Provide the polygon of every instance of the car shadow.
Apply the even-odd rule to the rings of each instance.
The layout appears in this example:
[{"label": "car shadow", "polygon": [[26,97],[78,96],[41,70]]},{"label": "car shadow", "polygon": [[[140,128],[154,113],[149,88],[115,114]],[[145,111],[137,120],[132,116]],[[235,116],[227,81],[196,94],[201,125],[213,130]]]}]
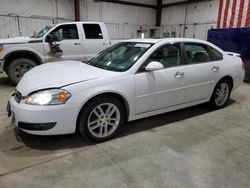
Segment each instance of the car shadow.
[{"label": "car shadow", "polygon": [[[199,105],[183,109],[171,112],[142,119],[126,123],[121,129],[121,130],[118,134],[114,139],[118,139],[122,137],[144,131],[151,130],[157,127],[166,126],[173,126],[172,124],[176,122],[199,116],[213,111],[206,103]],[[97,144],[96,143],[85,138],[79,135],[78,133],[66,135],[50,136],[43,136],[31,135],[26,133],[22,131],[17,128],[14,128],[16,138],[19,142],[23,142],[26,147],[39,150],[55,150],[79,148],[89,146]],[[228,105],[235,103],[231,98]]]},{"label": "car shadow", "polygon": [[[186,108],[166,113],[146,118],[130,122],[125,126],[122,129],[118,137],[120,137],[139,132],[149,130],[151,130],[157,127],[166,126],[174,126],[173,123],[188,119],[209,113],[214,111],[207,103],[203,103],[205,104],[202,104]],[[232,99],[230,99],[226,107],[225,108],[231,105],[236,102]]]}]

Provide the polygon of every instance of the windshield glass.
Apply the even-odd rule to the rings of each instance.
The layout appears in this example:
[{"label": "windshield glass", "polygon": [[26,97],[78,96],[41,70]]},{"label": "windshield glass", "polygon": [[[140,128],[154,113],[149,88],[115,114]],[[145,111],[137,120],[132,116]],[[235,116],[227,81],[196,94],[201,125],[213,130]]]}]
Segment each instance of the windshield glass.
[{"label": "windshield glass", "polygon": [[125,71],[132,67],[137,60],[153,45],[152,43],[132,42],[122,42],[114,45],[102,51],[88,61],[87,60],[87,64],[104,69],[109,70],[118,71],[120,72]]},{"label": "windshield glass", "polygon": [[45,28],[44,28],[36,34],[33,36],[31,37],[34,38],[40,38],[50,30],[53,26],[45,26]]}]

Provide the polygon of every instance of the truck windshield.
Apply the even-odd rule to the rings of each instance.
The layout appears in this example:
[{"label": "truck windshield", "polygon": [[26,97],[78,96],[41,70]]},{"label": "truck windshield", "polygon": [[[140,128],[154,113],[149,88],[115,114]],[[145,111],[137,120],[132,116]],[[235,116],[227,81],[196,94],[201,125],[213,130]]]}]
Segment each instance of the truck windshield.
[{"label": "truck windshield", "polygon": [[152,43],[132,42],[120,42],[102,51],[88,61],[87,60],[87,64],[103,69],[115,71],[122,72],[127,70],[134,65],[137,60],[153,45]]},{"label": "truck windshield", "polygon": [[45,26],[43,29],[33,36],[31,37],[34,38],[40,38],[48,32],[53,26]]}]

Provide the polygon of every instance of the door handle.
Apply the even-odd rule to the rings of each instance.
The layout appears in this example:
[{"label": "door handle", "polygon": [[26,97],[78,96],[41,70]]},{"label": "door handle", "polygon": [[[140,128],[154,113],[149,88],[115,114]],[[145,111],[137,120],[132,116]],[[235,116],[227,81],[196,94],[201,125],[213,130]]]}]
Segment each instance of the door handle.
[{"label": "door handle", "polygon": [[220,68],[216,66],[213,66],[212,69],[213,72],[215,72],[219,71]]},{"label": "door handle", "polygon": [[81,43],[74,43],[74,45],[79,45]]},{"label": "door handle", "polygon": [[184,72],[179,72],[178,70],[175,74],[176,79],[177,78],[181,78],[184,77]]}]

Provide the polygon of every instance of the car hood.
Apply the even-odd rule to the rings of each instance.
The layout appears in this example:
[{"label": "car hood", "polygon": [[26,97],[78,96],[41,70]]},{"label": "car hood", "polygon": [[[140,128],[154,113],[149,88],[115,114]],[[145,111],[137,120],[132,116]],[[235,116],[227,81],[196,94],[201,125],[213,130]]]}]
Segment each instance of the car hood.
[{"label": "car hood", "polygon": [[28,36],[25,36],[21,37],[17,37],[2,39],[0,39],[0,44],[20,44],[34,42],[39,41],[42,39],[38,39],[27,37]]},{"label": "car hood", "polygon": [[86,81],[113,75],[114,74],[119,74],[116,72],[108,71],[88,65],[79,61],[62,61],[56,62],[48,63],[38,66],[32,69],[25,74],[17,86],[17,90],[22,93],[23,96],[26,96],[32,92],[43,89],[50,88],[59,88],[63,86],[72,84],[74,83]]}]

